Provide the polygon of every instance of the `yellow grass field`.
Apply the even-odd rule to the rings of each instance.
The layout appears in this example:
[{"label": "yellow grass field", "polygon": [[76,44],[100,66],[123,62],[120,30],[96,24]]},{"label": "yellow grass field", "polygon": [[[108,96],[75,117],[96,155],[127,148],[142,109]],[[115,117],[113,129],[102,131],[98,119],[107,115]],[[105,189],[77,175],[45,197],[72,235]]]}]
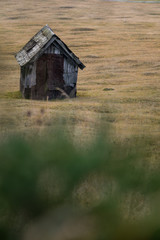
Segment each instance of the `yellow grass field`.
[{"label": "yellow grass field", "polygon": [[[57,121],[62,121],[66,119],[70,124],[74,123],[73,132],[74,136],[84,136],[86,139],[88,135],[99,123],[108,124],[111,126],[113,137],[121,141],[127,142],[131,137],[139,138],[148,137],[147,141],[149,152],[152,156],[152,161],[157,161],[160,154],[159,146],[160,146],[160,3],[109,2],[101,0],[48,0],[44,1],[38,0],[33,1],[31,0],[0,0],[0,99],[1,107],[0,111],[1,131],[3,137],[8,129],[13,130],[17,129],[30,131],[43,129],[44,127],[48,128],[55,125]],[[20,68],[14,56],[36,32],[40,30],[47,23],[53,30],[71,49],[81,60],[87,66],[83,71],[79,70],[78,85],[77,87],[78,95],[76,99],[59,100],[50,102],[36,101],[26,100],[19,98],[19,76]],[[63,115],[64,119],[59,118],[59,115]]]}]

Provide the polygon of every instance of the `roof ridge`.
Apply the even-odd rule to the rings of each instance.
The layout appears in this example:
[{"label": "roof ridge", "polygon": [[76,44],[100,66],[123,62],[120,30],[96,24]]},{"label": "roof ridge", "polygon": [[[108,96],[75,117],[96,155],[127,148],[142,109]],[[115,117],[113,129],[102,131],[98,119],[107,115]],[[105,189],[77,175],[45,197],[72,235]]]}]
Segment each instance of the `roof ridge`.
[{"label": "roof ridge", "polygon": [[86,66],[79,60],[79,59],[69,48],[53,31],[48,25],[47,23],[43,28],[32,37],[26,44],[15,56],[17,61],[20,65],[21,66],[23,66],[30,62],[30,61],[34,59],[35,61],[40,55],[44,54],[42,53],[46,50],[46,46],[48,49],[48,44],[50,45],[56,41],[56,44],[58,44],[58,47],[62,49],[62,53],[63,51],[65,55],[66,53],[70,59],[71,58],[75,63],[77,65],[82,69]]}]

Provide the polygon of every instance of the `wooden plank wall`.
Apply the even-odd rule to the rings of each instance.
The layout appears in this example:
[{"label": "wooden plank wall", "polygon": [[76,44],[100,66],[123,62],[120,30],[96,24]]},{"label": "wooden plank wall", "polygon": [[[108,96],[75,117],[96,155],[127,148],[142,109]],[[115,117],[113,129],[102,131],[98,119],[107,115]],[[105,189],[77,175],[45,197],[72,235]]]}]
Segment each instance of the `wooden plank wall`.
[{"label": "wooden plank wall", "polygon": [[[36,71],[37,61],[33,62],[35,63],[31,63],[24,65],[26,66],[21,67],[20,85],[21,91],[24,91],[25,88],[30,88],[36,85]],[[65,87],[75,87],[77,82],[78,68],[78,66],[71,64],[65,57],[64,60],[64,64],[63,68],[64,72],[63,76],[65,84]],[[60,50],[57,48],[52,44],[51,44],[44,53],[45,54],[61,54]]]},{"label": "wooden plank wall", "polygon": [[30,88],[35,85],[36,85],[36,62],[33,62],[35,63],[25,65],[24,67],[21,67],[21,75],[20,80],[24,87],[25,88],[29,87]]},{"label": "wooden plank wall", "polygon": [[66,58],[64,60],[64,72],[63,76],[64,78],[65,86],[69,86],[73,87],[75,86],[77,82],[78,68],[75,64],[75,66],[73,65],[69,62],[68,62]]}]

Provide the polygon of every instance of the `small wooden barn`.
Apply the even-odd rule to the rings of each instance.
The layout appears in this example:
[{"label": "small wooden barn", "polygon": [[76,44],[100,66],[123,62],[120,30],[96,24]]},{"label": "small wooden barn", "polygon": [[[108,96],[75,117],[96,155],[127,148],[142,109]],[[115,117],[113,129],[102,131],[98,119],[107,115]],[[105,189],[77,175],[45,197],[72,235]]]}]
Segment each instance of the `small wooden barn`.
[{"label": "small wooden barn", "polygon": [[64,96],[76,97],[76,87],[78,71],[78,67],[82,70],[86,67],[79,59],[67,46],[51,29],[47,24],[15,55],[17,61],[21,67],[20,84],[20,90],[24,98],[45,100],[48,99],[60,98]]}]

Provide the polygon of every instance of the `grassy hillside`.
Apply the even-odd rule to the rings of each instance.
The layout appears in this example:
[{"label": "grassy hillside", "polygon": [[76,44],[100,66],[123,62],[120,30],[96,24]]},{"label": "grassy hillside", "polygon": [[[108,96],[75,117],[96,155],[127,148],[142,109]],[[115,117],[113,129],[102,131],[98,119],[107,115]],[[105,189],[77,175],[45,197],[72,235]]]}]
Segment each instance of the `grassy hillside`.
[{"label": "grassy hillside", "polygon": [[[63,115],[63,118],[68,121],[70,126],[76,122],[75,127],[71,129],[75,136],[86,136],[94,130],[100,119],[104,124],[108,124],[112,127],[113,137],[119,140],[127,141],[132,135],[136,138],[147,136],[150,140],[149,146],[150,150],[154,156],[152,160],[156,161],[159,153],[158,147],[160,142],[159,134],[160,130],[160,83],[159,79],[160,75],[160,46],[159,39],[160,17],[160,9],[158,4],[142,3],[123,3],[92,0],[77,1],[73,0],[62,1],[56,0],[38,1],[24,0],[20,1],[16,0],[11,1],[7,0],[0,0],[0,73],[1,128],[3,137],[8,129],[31,130],[40,130],[44,127],[50,127],[60,120],[59,115]],[[53,30],[80,58],[87,68],[83,71],[79,70],[78,87],[78,95],[77,99],[50,102],[32,101],[22,100],[18,92],[19,88],[19,67],[13,55],[45,24],[48,24]]]}]

